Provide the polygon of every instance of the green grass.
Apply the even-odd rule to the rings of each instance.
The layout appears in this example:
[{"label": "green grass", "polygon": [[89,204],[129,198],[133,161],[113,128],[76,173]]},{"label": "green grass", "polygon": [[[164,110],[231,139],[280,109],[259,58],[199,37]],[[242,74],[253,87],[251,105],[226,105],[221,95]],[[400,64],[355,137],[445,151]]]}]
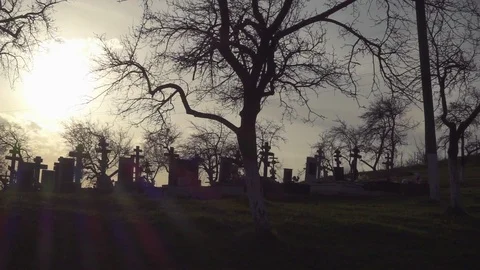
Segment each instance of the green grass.
[{"label": "green grass", "polygon": [[477,252],[480,248],[480,186],[462,188],[464,202],[470,217],[450,217],[445,214],[448,198],[444,196],[445,203],[434,204],[421,197],[413,198],[392,197],[386,198],[349,198],[313,197],[288,201],[268,201],[269,214],[278,240],[273,243],[256,241],[246,199],[227,199],[207,201],[180,199],[156,199],[125,195],[110,195],[106,196],[83,194],[73,196],[53,194],[26,194],[0,193],[0,269],[271,269],[475,269],[478,264]]}]

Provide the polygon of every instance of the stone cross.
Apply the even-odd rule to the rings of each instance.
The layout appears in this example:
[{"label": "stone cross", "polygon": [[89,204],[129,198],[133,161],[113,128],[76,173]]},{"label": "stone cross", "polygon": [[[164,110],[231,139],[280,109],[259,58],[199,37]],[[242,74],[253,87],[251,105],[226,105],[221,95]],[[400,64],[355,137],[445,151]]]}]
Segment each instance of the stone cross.
[{"label": "stone cross", "polygon": [[87,158],[89,156],[88,153],[84,153],[84,147],[82,144],[78,144],[74,151],[70,151],[68,156],[76,158],[75,159],[75,174],[74,172],[75,178],[75,183],[77,187],[80,187],[81,183],[81,179],[83,176],[83,158]]},{"label": "stone cross", "polygon": [[320,179],[322,170],[323,168],[322,164],[325,157],[325,155],[322,149],[320,147],[317,151],[317,155],[316,153],[315,157],[317,161],[317,169],[316,174],[317,172],[316,179]]},{"label": "stone cross", "polygon": [[47,169],[48,167],[47,165],[41,164],[43,161],[43,160],[40,156],[36,156],[33,161],[34,161],[35,164],[34,175],[35,184],[39,184],[40,172],[41,169]]},{"label": "stone cross", "polygon": [[352,181],[356,181],[358,177],[357,162],[359,158],[360,160],[362,156],[358,154],[360,152],[357,146],[356,145],[349,156],[353,158],[352,165],[352,169],[351,167],[352,173]]},{"label": "stone cross", "polygon": [[[100,175],[102,179],[101,181],[106,180],[106,171],[108,167],[108,153],[110,153],[112,151],[107,148],[109,145],[106,141],[104,137],[101,137],[98,145],[101,146],[95,150],[97,153],[101,153],[100,168]],[[99,180],[101,179],[97,179],[97,181]]]},{"label": "stone cross", "polygon": [[175,172],[174,165],[175,158],[178,158],[179,156],[180,155],[176,154],[175,153],[174,147],[170,147],[167,153],[163,153],[165,154],[163,155],[169,158],[169,168],[168,181],[168,185],[174,185],[173,180],[174,182],[175,176],[174,177]]},{"label": "stone cross", "polygon": [[272,155],[272,161],[270,162],[272,166],[271,167],[270,171],[271,177],[272,180],[276,180],[276,173],[275,164],[279,163],[278,162],[276,157]]},{"label": "stone cross", "polygon": [[11,153],[11,156],[6,156],[5,159],[10,160],[11,160],[11,164],[9,167],[10,174],[9,176],[10,180],[9,178],[10,183],[13,183],[15,175],[16,169],[16,161],[22,162],[22,159],[20,155],[20,146],[17,144],[16,143],[13,147],[13,149],[8,152]]},{"label": "stone cross", "polygon": [[137,181],[139,180],[141,176],[140,163],[140,159],[144,157],[144,156],[139,154],[142,152],[143,152],[140,148],[139,146],[135,146],[137,147],[133,150],[136,153],[130,157],[134,158],[135,164],[135,181]]},{"label": "stone cross", "polygon": [[391,170],[393,164],[392,160],[392,156],[391,158],[387,152],[385,159],[386,159],[386,161],[382,163],[386,166],[386,170],[389,171],[390,171],[390,168]]},{"label": "stone cross", "polygon": [[263,162],[263,177],[266,178],[268,173],[268,168],[270,164],[269,160],[269,156],[273,156],[273,154],[271,151],[270,153],[271,147],[268,142],[266,142],[261,146],[262,151],[260,151],[261,159],[262,164]]},{"label": "stone cross", "polygon": [[340,156],[341,158],[340,150],[338,149],[336,150],[335,151],[334,157],[335,159],[336,167],[339,168],[341,163]]}]

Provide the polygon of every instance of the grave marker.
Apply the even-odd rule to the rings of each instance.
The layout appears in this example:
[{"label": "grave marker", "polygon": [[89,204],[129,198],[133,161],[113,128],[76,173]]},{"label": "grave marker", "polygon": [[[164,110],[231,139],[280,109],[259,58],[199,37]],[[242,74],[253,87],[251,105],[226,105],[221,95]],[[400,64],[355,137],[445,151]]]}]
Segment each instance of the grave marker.
[{"label": "grave marker", "polygon": [[168,184],[170,186],[175,186],[177,181],[176,182],[177,179],[175,173],[176,172],[175,165],[175,159],[179,157],[179,155],[175,153],[174,147],[170,147],[168,150],[168,152],[163,155],[169,158],[169,165]]},{"label": "grave marker", "polygon": [[106,141],[105,137],[101,137],[99,143],[99,148],[96,149],[97,153],[101,153],[100,168],[100,176],[98,180],[97,178],[97,188],[101,189],[102,190],[109,190],[114,187],[111,181],[106,173],[106,171],[108,168],[108,161],[109,163],[108,155],[111,151],[112,150],[108,149],[109,144]]},{"label": "grave marker", "polygon": [[336,149],[335,152],[334,156],[336,165],[336,167],[334,167],[334,171],[333,172],[335,181],[343,181],[344,179],[344,171],[343,167],[340,166],[341,162],[340,157],[342,157],[339,149]]},{"label": "grave marker", "polygon": [[74,151],[70,151],[68,156],[76,158],[75,159],[75,170],[74,174],[75,180],[75,184],[77,188],[81,188],[81,180],[83,176],[83,158],[87,158],[89,155],[86,153],[84,153],[84,147],[82,144],[78,144]]},{"label": "grave marker", "polygon": [[12,155],[10,156],[6,156],[5,159],[7,160],[11,160],[11,163],[9,167],[8,168],[10,172],[9,179],[10,184],[14,184],[16,176],[16,164],[17,160],[19,162],[23,161],[20,155],[20,146],[17,144],[15,144],[12,149],[8,152]]},{"label": "grave marker", "polygon": [[363,156],[359,155],[359,151],[360,152],[357,146],[356,145],[349,156],[353,158],[351,171],[352,177],[352,181],[356,181],[358,179],[358,175],[357,164],[358,159],[362,159],[360,158]]},{"label": "grave marker", "polygon": [[141,177],[140,160],[140,159],[144,157],[144,156],[139,154],[142,152],[143,152],[140,148],[139,146],[136,146],[135,150],[134,148],[135,155],[130,156],[133,158],[134,158],[135,166],[135,181],[139,181],[140,177]]}]

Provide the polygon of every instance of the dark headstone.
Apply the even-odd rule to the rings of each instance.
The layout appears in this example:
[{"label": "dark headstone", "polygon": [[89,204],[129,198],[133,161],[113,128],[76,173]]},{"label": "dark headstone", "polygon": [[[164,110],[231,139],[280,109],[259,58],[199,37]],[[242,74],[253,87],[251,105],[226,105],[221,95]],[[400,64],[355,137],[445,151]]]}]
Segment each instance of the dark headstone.
[{"label": "dark headstone", "polygon": [[57,175],[56,182],[57,191],[64,192],[73,192],[75,189],[74,179],[75,165],[75,160],[72,158],[65,158],[61,157],[60,159],[59,157],[59,162],[56,170],[58,171]]},{"label": "dark headstone", "polygon": [[53,170],[42,170],[41,180],[42,186],[42,190],[51,191],[53,191],[55,186],[55,171]]},{"label": "dark headstone", "polygon": [[342,167],[333,167],[334,171],[333,172],[335,181],[344,181],[344,168]]},{"label": "dark headstone", "polygon": [[18,167],[17,178],[17,185],[18,190],[23,191],[29,191],[33,190],[34,185],[35,181],[35,171],[36,165],[35,163],[25,162],[21,162]]},{"label": "dark headstone", "polygon": [[198,161],[192,160],[176,159],[175,162],[175,175],[176,177],[175,181],[178,186],[200,186],[201,184],[199,177],[198,168]]},{"label": "dark headstone", "polygon": [[131,190],[133,188],[134,172],[135,163],[133,158],[131,157],[120,157],[119,160],[118,181],[118,186],[127,190]]},{"label": "dark headstone", "polygon": [[283,181],[283,183],[288,183],[292,182],[293,169],[292,171],[292,169],[284,168]]}]

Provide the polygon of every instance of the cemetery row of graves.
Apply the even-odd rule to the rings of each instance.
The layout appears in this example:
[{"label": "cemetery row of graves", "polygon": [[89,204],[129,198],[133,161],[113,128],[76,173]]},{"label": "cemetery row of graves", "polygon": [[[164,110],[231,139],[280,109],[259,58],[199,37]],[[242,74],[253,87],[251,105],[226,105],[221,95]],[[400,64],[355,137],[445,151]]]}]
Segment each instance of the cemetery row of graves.
[{"label": "cemetery row of graves", "polygon": [[[233,157],[221,157],[219,167],[219,182],[208,187],[202,187],[200,179],[199,168],[200,157],[182,158],[175,151],[174,147],[170,147],[163,155],[168,158],[168,183],[160,188],[155,186],[154,176],[148,160],[141,154],[143,150],[138,146],[132,150],[132,155],[119,157],[116,171],[108,172],[109,156],[111,150],[106,138],[100,137],[96,151],[99,156],[99,164],[100,172],[95,181],[94,189],[103,192],[111,192],[115,190],[142,192],[149,190],[165,191],[170,194],[194,197],[215,197],[241,195],[246,192],[246,186],[244,180],[241,155],[238,150]],[[260,172],[264,195],[273,194],[307,194],[311,193],[330,194],[342,194],[366,195],[379,194],[373,192],[394,192],[406,194],[428,194],[428,185],[417,176],[401,182],[392,181],[389,176],[392,168],[391,158],[387,155],[384,161],[386,176],[375,181],[359,182],[359,172],[357,168],[358,161],[362,158],[359,149],[355,147],[347,156],[352,160],[350,170],[346,175],[341,159],[343,157],[341,151],[337,149],[334,156],[335,166],[333,170],[333,175],[329,175],[323,150],[319,148],[314,157],[306,157],[305,177],[303,181],[298,177],[294,177],[292,168],[283,168],[283,180],[278,182],[276,166],[278,159],[272,151],[272,147],[266,141],[261,147],[259,154]],[[47,164],[43,164],[43,158],[37,155],[31,163],[23,160],[19,145],[15,145],[4,158],[10,162],[7,173],[0,177],[2,190],[33,191],[73,192],[82,190],[82,180],[84,176],[84,160],[89,155],[80,143],[74,150],[69,152],[68,157],[59,157],[57,162],[53,163],[53,169],[49,169]]]}]

